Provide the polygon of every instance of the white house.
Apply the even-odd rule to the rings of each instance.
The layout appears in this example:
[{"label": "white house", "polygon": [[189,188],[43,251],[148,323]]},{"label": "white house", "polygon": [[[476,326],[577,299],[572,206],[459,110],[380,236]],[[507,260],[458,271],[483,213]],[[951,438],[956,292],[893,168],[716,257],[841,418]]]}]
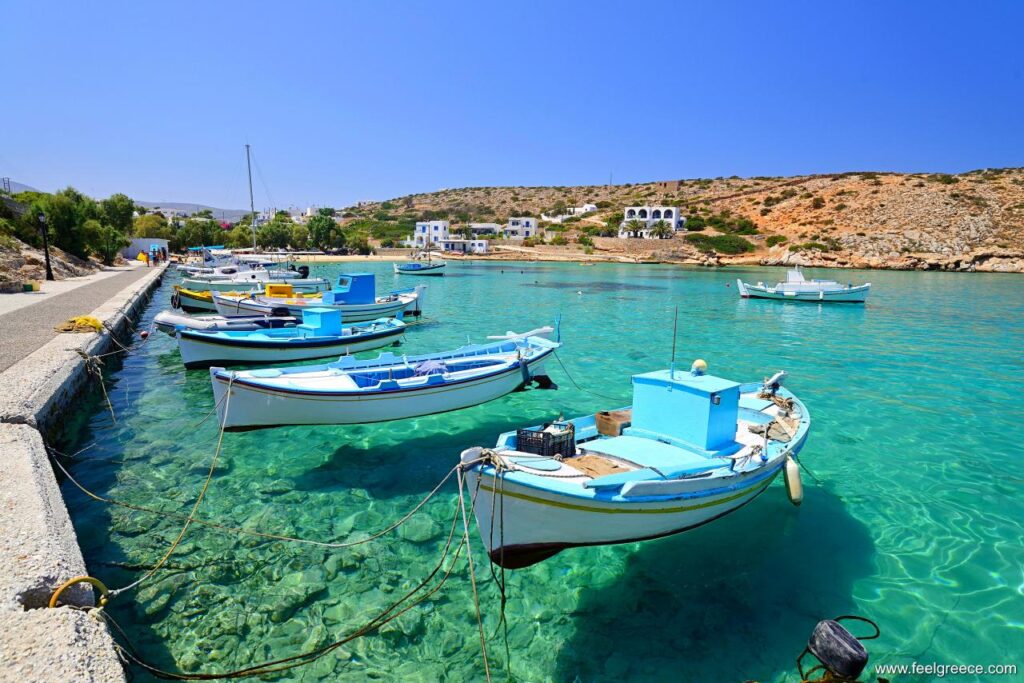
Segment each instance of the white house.
[{"label": "white house", "polygon": [[491,235],[497,235],[502,232],[502,226],[496,223],[469,223],[468,227],[473,235],[477,236],[486,234]]},{"label": "white house", "polygon": [[598,207],[594,204],[589,203],[585,203],[581,206],[577,207],[569,207],[564,214],[554,216],[550,216],[546,214],[542,214],[541,219],[553,223],[560,224],[567,218],[581,216],[596,211]]},{"label": "white house", "polygon": [[449,252],[457,252],[465,254],[480,254],[487,253],[488,249],[488,240],[480,239],[469,240],[458,238],[449,238],[440,243],[443,250]]},{"label": "white house", "polygon": [[450,221],[442,220],[435,221],[422,221],[416,223],[414,234],[405,240],[405,244],[409,247],[422,249],[429,245],[438,245],[445,240],[450,239]]},{"label": "white house", "polygon": [[537,219],[530,217],[511,217],[508,223],[504,229],[503,234],[506,239],[523,239],[533,237],[537,235]]},{"label": "white house", "polygon": [[685,218],[680,215],[679,207],[663,206],[634,206],[625,208],[623,220],[620,224],[618,238],[650,238],[651,230],[655,224],[664,221],[670,228],[674,232],[682,229],[685,224]]}]

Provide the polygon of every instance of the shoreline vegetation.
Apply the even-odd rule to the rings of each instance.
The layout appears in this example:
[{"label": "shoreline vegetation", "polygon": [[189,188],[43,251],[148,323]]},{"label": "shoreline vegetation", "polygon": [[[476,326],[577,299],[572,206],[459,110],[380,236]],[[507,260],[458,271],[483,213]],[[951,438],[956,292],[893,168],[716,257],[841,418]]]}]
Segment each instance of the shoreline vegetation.
[{"label": "shoreline vegetation", "polygon": [[[448,259],[580,262],[655,263],[713,267],[732,265],[1024,273],[1024,168],[979,169],[962,174],[857,172],[801,176],[673,180],[634,184],[566,187],[471,187],[416,194],[341,209],[321,208],[299,222],[285,210],[262,215],[254,238],[260,250],[342,250],[350,255],[294,256],[290,259],[309,263],[366,260],[403,260],[411,250],[397,249],[419,221],[449,220],[452,236],[471,236],[471,223],[503,224],[512,216],[540,217],[539,234],[519,241],[491,239],[488,254],[444,255]],[[120,248],[134,237],[167,239],[173,253],[196,244],[223,244],[231,249],[252,247],[254,216],[247,214],[235,223],[219,222],[208,208],[187,216],[143,206],[122,193],[97,201],[69,187],[55,193],[30,191],[0,196],[0,288],[17,288],[22,281],[41,278],[40,215],[46,220],[57,278],[72,277],[118,261]],[[662,224],[656,231],[662,239],[617,238],[626,207],[674,207],[687,222],[676,234]],[[586,205],[591,211],[566,216],[568,207]]]}]

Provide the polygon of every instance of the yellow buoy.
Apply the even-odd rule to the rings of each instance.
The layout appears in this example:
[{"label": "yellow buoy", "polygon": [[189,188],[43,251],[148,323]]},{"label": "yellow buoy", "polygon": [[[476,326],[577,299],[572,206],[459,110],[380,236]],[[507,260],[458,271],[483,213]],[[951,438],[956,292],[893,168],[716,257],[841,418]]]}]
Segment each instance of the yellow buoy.
[{"label": "yellow buoy", "polygon": [[696,375],[700,375],[704,374],[707,370],[708,364],[702,359],[698,359],[693,362],[691,368],[691,372]]},{"label": "yellow buoy", "polygon": [[798,506],[802,503],[803,497],[803,489],[798,464],[792,457],[787,455],[784,470],[784,479],[788,497],[792,504]]}]

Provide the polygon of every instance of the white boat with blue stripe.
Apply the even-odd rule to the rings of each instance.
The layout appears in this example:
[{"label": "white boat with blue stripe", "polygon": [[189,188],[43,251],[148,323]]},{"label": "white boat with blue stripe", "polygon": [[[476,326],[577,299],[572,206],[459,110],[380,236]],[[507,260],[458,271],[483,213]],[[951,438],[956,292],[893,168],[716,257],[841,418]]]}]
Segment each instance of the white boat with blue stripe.
[{"label": "white boat with blue stripe", "polygon": [[397,356],[387,351],[375,359],[359,360],[347,355],[330,364],[263,370],[229,371],[217,366],[209,369],[219,417],[227,430],[240,430],[286,425],[357,424],[394,420],[451,411],[491,401],[537,380],[542,384],[547,384],[543,369],[544,361],[562,344],[544,337],[554,329],[547,327],[522,334],[509,333],[493,343],[464,346],[453,351],[415,356]]},{"label": "white boat with blue stripe", "polygon": [[663,537],[705,524],[751,502],[784,470],[791,499],[797,505],[803,496],[795,457],[803,446],[811,423],[807,408],[790,392],[780,386],[786,374],[781,372],[763,383],[741,384],[705,373],[703,361],[696,361],[691,372],[663,370],[633,376],[633,407],[501,434],[495,449],[469,448],[461,456],[467,488],[475,497],[474,508],[480,532],[492,562],[508,568],[526,567],[572,547],[623,543]]},{"label": "white boat with blue stripe", "polygon": [[333,289],[322,293],[303,296],[268,296],[264,293],[212,292],[212,298],[217,312],[222,315],[280,314],[301,315],[302,310],[312,307],[327,307],[339,309],[347,322],[359,322],[386,317],[396,317],[402,314],[417,316],[421,314],[426,285],[394,291],[379,297],[375,295],[375,276],[371,273],[342,274]]},{"label": "white boat with blue stripe", "polygon": [[824,303],[864,303],[872,286],[869,282],[862,285],[842,284],[833,280],[814,279],[810,280],[805,279],[800,267],[787,271],[787,281],[771,287],[762,282],[750,284],[737,279],[738,292],[742,298],[756,298]]},{"label": "white boat with blue stripe", "polygon": [[385,318],[370,322],[342,326],[342,313],[334,308],[308,308],[302,312],[302,323],[294,326],[252,330],[222,330],[176,329],[176,335],[180,353],[186,368],[205,368],[215,365],[240,365],[290,362],[342,356],[362,351],[372,350],[399,343],[407,326],[399,319]]}]

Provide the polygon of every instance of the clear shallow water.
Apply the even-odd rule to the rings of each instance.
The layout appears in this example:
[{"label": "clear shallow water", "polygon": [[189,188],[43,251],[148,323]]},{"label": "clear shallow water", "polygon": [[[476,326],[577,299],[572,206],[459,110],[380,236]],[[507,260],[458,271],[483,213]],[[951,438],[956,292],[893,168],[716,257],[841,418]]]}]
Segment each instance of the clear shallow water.
[{"label": "clear shallow water", "polygon": [[[842,271],[840,278],[875,283],[868,306],[826,306],[738,300],[734,278],[773,281],[784,274],[778,269],[693,270],[658,266],[481,263],[451,265],[448,277],[428,280],[427,323],[409,331],[404,349],[411,353],[444,349],[494,333],[533,328],[563,315],[563,363],[582,386],[616,401],[577,391],[556,362],[547,367],[559,391],[526,391],[466,411],[373,426],[284,428],[226,435],[220,465],[199,516],[225,524],[322,540],[342,540],[383,529],[427,494],[469,445],[491,445],[500,431],[565,415],[574,416],[629,403],[629,374],[668,365],[673,305],[680,307],[679,362],[704,357],[715,374],[755,381],[781,368],[812,412],[814,427],[801,459],[823,484],[805,478],[805,503],[793,509],[780,482],[747,507],[706,527],[658,542],[566,551],[533,568],[507,573],[512,675],[526,681],[658,680],[795,681],[794,661],[818,619],[853,612],[879,621],[883,637],[869,643],[873,662],[1018,663],[1024,650],[1024,462],[1024,278],[1017,276]],[[361,625],[428,574],[439,555],[457,499],[453,482],[399,532],[374,543],[334,552],[193,526],[165,572],[107,607],[150,661],[166,668],[205,672],[230,670],[326,644]],[[206,371],[184,371],[171,338],[158,334],[111,371],[108,388],[118,421],[95,396],[73,421],[67,453],[95,443],[72,461],[70,471],[94,492],[121,500],[186,513],[204,481],[218,432],[214,419],[195,427],[213,405]],[[390,625],[314,663],[270,680],[477,680],[483,677],[465,562],[439,594]],[[115,587],[126,584],[159,559],[180,529],[180,522],[95,503],[66,482],[63,488],[91,573]],[[488,631],[498,626],[498,593],[485,567],[478,567]],[[387,264],[367,264],[383,288],[397,282]],[[170,297],[169,277],[143,319],[147,323]],[[492,640],[492,664],[501,670],[505,647]],[[334,276],[341,266],[320,266],[313,274]],[[475,560],[484,557],[473,527]]]}]

